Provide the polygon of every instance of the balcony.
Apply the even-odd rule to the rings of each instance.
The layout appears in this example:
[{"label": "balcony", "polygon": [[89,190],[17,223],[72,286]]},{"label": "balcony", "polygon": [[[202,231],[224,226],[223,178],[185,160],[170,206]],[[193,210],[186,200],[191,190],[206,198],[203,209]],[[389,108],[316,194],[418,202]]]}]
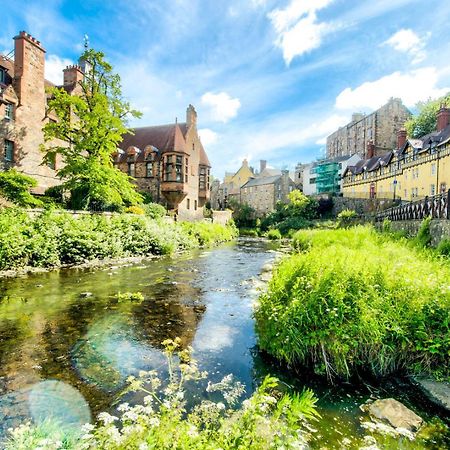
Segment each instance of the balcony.
[{"label": "balcony", "polygon": [[188,194],[188,188],[186,183],[174,181],[163,181],[161,184],[161,192],[164,197],[168,203],[169,209],[176,209],[181,202]]}]

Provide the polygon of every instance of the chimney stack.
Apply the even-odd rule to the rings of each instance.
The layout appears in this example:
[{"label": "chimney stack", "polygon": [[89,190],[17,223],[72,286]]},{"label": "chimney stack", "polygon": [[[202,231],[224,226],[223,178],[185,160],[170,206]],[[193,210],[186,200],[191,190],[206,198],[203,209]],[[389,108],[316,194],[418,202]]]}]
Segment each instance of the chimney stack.
[{"label": "chimney stack", "polygon": [[401,149],[405,145],[407,137],[407,132],[405,128],[401,128],[401,129],[397,131],[397,149]]},{"label": "chimney stack", "polygon": [[261,173],[266,169],[267,165],[267,161],[265,160],[260,160],[260,173]]},{"label": "chimney stack", "polygon": [[443,104],[441,104],[440,108],[437,115],[437,131],[439,132],[446,128],[450,123],[450,108],[447,107]]},{"label": "chimney stack", "polygon": [[67,66],[63,71],[63,82],[64,86],[73,85],[75,86],[84,79],[84,74],[80,66],[76,65],[70,65],[72,66]]},{"label": "chimney stack", "polygon": [[366,158],[369,159],[375,156],[375,146],[372,140],[369,140],[367,143],[367,151]]},{"label": "chimney stack", "polygon": [[196,126],[197,124],[197,113],[193,105],[191,104],[189,104],[189,105],[186,112],[186,122],[188,127],[192,126],[190,125]]}]

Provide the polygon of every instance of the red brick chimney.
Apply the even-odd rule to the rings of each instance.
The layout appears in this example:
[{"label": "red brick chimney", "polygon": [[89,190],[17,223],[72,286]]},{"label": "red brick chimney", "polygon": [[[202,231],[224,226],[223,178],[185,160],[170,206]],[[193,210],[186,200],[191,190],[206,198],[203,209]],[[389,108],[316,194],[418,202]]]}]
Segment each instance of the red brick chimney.
[{"label": "red brick chimney", "polygon": [[369,159],[375,156],[375,146],[372,140],[369,140],[367,143],[367,149],[366,158]]},{"label": "red brick chimney", "polygon": [[443,104],[442,104],[438,112],[437,117],[437,132],[441,131],[447,127],[450,123],[450,108],[448,108]]},{"label": "red brick chimney", "polygon": [[70,65],[72,66],[67,66],[63,71],[64,80],[63,82],[64,86],[71,85],[76,85],[83,80],[84,76],[84,75],[80,66],[76,65]]},{"label": "red brick chimney", "polygon": [[398,149],[403,148],[404,144],[405,145],[407,137],[407,133],[406,129],[402,128],[401,129],[397,131],[397,147]]},{"label": "red brick chimney", "polygon": [[193,105],[191,104],[190,104],[187,109],[186,114],[186,122],[188,127],[192,125],[195,126],[197,125],[197,113]]}]

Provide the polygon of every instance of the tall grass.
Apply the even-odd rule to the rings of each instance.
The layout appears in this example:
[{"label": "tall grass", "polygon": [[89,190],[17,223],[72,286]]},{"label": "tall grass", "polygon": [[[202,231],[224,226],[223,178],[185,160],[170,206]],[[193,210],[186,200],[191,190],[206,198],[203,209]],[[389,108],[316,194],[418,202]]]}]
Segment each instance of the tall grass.
[{"label": "tall grass", "polygon": [[369,371],[377,375],[384,375],[399,370],[430,373],[438,377],[450,377],[450,266],[430,253],[416,249],[378,234],[372,228],[359,226],[351,229],[312,231],[300,231],[294,237],[294,245],[302,252],[285,259],[275,271],[267,293],[261,296],[260,304],[255,313],[260,347],[287,363],[312,365],[318,373],[326,373],[331,379],[334,375],[348,377],[359,371]]},{"label": "tall grass", "polygon": [[143,215],[118,214],[109,218],[99,215],[88,215],[75,218],[71,214],[47,211],[36,217],[30,217],[25,211],[14,208],[8,208],[0,211],[0,270],[20,268],[27,266],[36,267],[53,267],[65,264],[78,264],[89,260],[155,254],[167,254],[180,250],[211,245],[232,239],[238,234],[234,225],[226,226],[202,222],[189,224],[185,223],[170,223],[160,218],[153,219]]}]

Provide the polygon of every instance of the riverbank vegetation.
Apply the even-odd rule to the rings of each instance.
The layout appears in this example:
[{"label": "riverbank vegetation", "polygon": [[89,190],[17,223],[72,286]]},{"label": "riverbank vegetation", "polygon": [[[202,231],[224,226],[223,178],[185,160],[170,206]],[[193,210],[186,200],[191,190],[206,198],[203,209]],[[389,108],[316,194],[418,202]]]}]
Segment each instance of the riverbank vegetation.
[{"label": "riverbank vegetation", "polygon": [[145,395],[142,405],[131,406],[125,402],[117,407],[119,417],[104,412],[99,414],[97,425],[86,424],[79,433],[66,433],[62,427],[25,424],[13,430],[6,450],[27,450],[32,448],[63,449],[143,450],[152,449],[244,449],[261,450],[271,448],[300,449],[305,448],[308,439],[307,422],[318,417],[315,406],[316,399],[311,391],[307,390],[300,394],[282,394],[277,390],[278,380],[269,376],[264,379],[253,395],[239,405],[239,399],[244,393],[244,386],[230,375],[215,383],[209,380],[204,393],[205,400],[188,409],[186,396],[187,384],[195,382],[200,385],[209,375],[199,370],[196,361],[192,359],[190,348],[182,350],[179,339],[163,341],[169,374],[168,382],[160,379],[156,371],[141,372],[138,377],[130,376],[127,391],[140,392]]},{"label": "riverbank vegetation", "polygon": [[431,252],[378,233],[371,227],[358,226],[348,229],[300,231],[293,236],[294,247],[300,252],[285,259],[275,271],[266,294],[261,296],[259,306],[255,312],[260,347],[289,365],[312,365],[317,372],[330,376],[348,377],[361,372],[383,375],[398,371],[430,374],[443,379],[450,377],[450,289],[449,285],[450,269],[448,262]]},{"label": "riverbank vegetation", "polygon": [[26,267],[54,267],[77,264],[96,259],[120,258],[124,257],[168,254],[178,251],[204,246],[212,245],[231,240],[238,234],[234,225],[227,226],[203,222],[195,223],[175,223],[158,216],[155,210],[150,208],[153,216],[126,214],[115,214],[110,217],[102,215],[83,215],[77,218],[68,213],[48,210],[32,218],[26,211],[15,208],[6,208],[0,212],[0,270],[15,269]]}]

